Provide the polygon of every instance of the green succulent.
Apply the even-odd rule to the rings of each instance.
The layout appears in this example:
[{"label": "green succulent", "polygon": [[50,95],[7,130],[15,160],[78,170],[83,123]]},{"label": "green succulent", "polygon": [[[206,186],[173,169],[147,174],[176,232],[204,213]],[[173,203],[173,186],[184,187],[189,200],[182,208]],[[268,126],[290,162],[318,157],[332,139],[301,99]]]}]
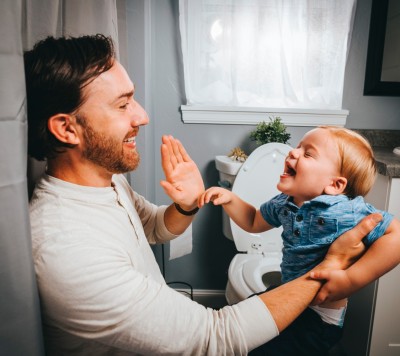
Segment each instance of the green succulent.
[{"label": "green succulent", "polygon": [[259,123],[254,131],[251,132],[250,135],[251,140],[256,141],[260,145],[272,142],[277,142],[286,144],[291,136],[286,130],[286,126],[282,123],[280,117],[273,118],[269,117],[270,121],[268,124],[264,121]]}]

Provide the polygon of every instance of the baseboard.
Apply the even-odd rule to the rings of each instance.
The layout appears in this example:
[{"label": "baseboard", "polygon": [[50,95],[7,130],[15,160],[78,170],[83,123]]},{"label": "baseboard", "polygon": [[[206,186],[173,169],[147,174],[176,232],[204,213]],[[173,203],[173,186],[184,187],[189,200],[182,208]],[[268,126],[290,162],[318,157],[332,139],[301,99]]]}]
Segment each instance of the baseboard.
[{"label": "baseboard", "polygon": [[[228,304],[225,297],[225,290],[215,290],[197,289],[193,289],[193,300],[207,307],[218,309]],[[190,297],[191,290],[184,288],[173,288],[179,291],[186,296]]]}]

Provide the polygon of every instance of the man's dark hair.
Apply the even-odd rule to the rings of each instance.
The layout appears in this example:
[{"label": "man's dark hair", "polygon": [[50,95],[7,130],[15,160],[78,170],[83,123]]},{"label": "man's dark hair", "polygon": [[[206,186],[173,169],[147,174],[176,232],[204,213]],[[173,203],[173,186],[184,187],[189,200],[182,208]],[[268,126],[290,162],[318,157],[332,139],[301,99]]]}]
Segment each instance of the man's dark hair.
[{"label": "man's dark hair", "polygon": [[82,94],[82,89],[100,75],[110,69],[115,59],[115,52],[113,42],[111,38],[99,34],[92,36],[85,36],[74,38],[63,37],[59,38],[49,37],[37,43],[31,50],[24,53],[25,72],[26,82],[28,113],[28,151],[29,155],[39,160],[54,156],[68,145],[56,139],[48,129],[48,120],[51,116],[61,113],[69,114],[75,111],[84,103],[85,99]]}]

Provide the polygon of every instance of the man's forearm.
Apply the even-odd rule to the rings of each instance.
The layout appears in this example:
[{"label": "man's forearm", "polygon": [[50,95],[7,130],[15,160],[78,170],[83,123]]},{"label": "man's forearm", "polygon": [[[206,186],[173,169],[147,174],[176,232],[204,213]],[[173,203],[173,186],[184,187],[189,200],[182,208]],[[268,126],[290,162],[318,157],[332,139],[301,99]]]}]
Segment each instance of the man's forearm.
[{"label": "man's forearm", "polygon": [[320,288],[322,283],[319,281],[310,279],[307,275],[298,278],[259,296],[271,313],[280,332],[295,320],[305,309],[311,302]]},{"label": "man's forearm", "polygon": [[179,212],[173,202],[166,210],[164,216],[164,222],[168,231],[176,235],[180,235],[186,230],[193,220],[194,215],[185,215]]}]

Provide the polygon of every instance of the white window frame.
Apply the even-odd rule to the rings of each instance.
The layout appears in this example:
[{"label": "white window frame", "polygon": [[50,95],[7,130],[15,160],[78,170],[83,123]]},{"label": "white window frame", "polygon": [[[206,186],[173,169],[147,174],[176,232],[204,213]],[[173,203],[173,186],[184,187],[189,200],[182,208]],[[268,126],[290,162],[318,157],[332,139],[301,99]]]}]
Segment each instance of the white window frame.
[{"label": "white window frame", "polygon": [[[309,126],[328,125],[345,126],[350,111],[342,108],[327,109],[323,108],[295,108],[251,107],[229,106],[210,106],[198,104],[181,105],[182,122],[186,123],[197,124],[214,124],[255,125],[262,121],[268,120],[268,117],[280,117],[285,125],[296,126]],[[353,17],[352,22],[354,19],[354,14],[357,1],[354,1]],[[186,37],[185,33],[181,32],[181,36]],[[351,28],[350,30],[349,38],[351,38]]]},{"label": "white window frame", "polygon": [[345,126],[349,110],[343,110],[299,109],[287,108],[283,109],[277,108],[269,108],[231,107],[200,106],[181,105],[182,121],[188,124],[221,124],[244,125],[255,125],[263,121],[268,121],[268,117],[280,117],[284,124],[290,126],[312,126],[326,125]]}]

